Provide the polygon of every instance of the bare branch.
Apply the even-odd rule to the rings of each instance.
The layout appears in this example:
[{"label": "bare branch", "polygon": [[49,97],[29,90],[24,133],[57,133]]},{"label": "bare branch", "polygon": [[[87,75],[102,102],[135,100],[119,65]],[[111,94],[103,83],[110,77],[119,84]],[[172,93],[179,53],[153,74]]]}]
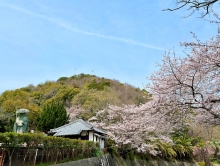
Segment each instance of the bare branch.
[{"label": "bare branch", "polygon": [[176,5],[179,7],[173,8],[169,8],[162,10],[165,11],[173,11],[178,10],[187,6],[189,6],[188,10],[191,10],[193,14],[196,11],[200,10],[200,9],[205,11],[205,14],[202,14],[202,18],[203,17],[210,13],[212,9],[212,5],[218,1],[219,0],[205,0],[201,1],[197,0],[176,0]]}]

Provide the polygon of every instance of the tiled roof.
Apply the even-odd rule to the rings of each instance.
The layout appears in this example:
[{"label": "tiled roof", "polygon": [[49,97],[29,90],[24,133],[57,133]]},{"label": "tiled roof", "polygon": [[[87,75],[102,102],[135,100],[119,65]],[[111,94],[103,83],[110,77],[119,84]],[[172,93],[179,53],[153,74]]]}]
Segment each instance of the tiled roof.
[{"label": "tiled roof", "polygon": [[81,119],[77,119],[79,120],[76,120],[70,123],[60,127],[54,129],[50,129],[49,133],[55,133],[54,136],[58,136],[71,135],[78,135],[84,130],[88,131],[89,130],[91,131],[92,130],[99,133],[104,134],[105,134],[105,132],[93,126],[87,122],[86,122]]}]

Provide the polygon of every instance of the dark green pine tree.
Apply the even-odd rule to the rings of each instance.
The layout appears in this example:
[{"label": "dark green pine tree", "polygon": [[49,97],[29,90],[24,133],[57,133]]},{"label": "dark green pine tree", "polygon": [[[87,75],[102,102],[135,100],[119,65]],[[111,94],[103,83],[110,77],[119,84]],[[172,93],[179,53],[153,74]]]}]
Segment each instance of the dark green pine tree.
[{"label": "dark green pine tree", "polygon": [[46,133],[51,129],[56,128],[68,123],[69,115],[68,116],[64,105],[64,104],[60,102],[51,102],[43,107],[42,113],[40,115],[37,119],[37,129]]}]

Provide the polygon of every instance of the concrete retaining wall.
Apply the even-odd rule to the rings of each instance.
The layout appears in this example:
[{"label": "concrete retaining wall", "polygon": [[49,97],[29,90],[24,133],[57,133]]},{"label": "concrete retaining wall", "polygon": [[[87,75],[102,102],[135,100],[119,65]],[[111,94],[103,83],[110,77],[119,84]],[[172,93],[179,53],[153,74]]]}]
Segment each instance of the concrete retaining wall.
[{"label": "concrete retaining wall", "polygon": [[100,157],[97,157],[91,158],[75,161],[64,163],[53,165],[56,166],[115,166],[117,165],[114,159],[108,154],[104,155]]},{"label": "concrete retaining wall", "polygon": [[59,164],[53,165],[56,166],[198,166],[194,163],[173,162],[159,161],[155,161],[137,160],[132,161],[128,160],[125,160],[121,158],[115,158],[112,157],[108,154],[98,157],[91,158],[75,161]]}]

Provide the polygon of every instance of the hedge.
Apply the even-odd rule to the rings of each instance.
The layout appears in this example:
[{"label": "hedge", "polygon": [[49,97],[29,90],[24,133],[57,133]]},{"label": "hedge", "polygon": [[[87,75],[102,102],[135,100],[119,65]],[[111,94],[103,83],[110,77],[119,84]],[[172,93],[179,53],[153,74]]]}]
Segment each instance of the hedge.
[{"label": "hedge", "polygon": [[95,157],[99,155],[100,153],[99,144],[91,141],[65,138],[52,136],[46,136],[42,134],[28,133],[24,133],[20,134],[12,132],[8,132],[4,133],[0,133],[0,148],[5,148],[5,149],[8,153],[9,161],[12,162],[13,155],[14,154],[12,153],[18,149],[41,149],[42,153],[41,154],[42,157],[41,162],[49,162],[56,163],[63,159],[72,160],[81,159],[91,157]]}]

